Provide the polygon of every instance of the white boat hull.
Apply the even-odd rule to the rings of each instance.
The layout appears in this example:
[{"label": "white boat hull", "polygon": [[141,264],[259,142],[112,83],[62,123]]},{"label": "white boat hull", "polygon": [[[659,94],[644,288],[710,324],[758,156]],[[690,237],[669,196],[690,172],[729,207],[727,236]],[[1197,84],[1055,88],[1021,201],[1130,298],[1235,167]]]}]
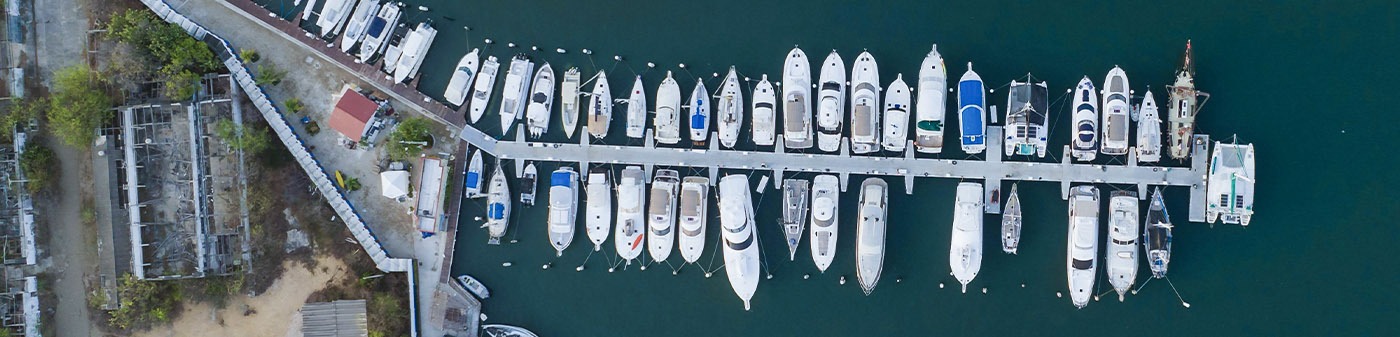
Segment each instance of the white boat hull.
[{"label": "white boat hull", "polygon": [[1136,147],[1138,162],[1159,162],[1161,158],[1162,139],[1161,130],[1161,122],[1157,105],[1151,91],[1147,91],[1144,99],[1139,108],[1140,114],[1138,122],[1137,143]]},{"label": "white boat hull", "polygon": [[812,127],[811,78],[810,64],[804,52],[799,48],[794,48],[788,54],[785,60],[782,80],[783,136],[784,147],[791,149],[804,149],[811,148],[813,143]]},{"label": "white boat hull", "polygon": [[577,68],[571,68],[566,71],[561,87],[559,98],[561,101],[561,122],[566,138],[572,139],[574,133],[577,129],[580,112],[579,105],[579,87],[581,79],[581,75]]},{"label": "white boat hull", "polygon": [[608,172],[604,171],[589,172],[586,194],[587,199],[585,212],[586,232],[594,247],[594,251],[600,251],[603,244],[608,238],[611,232],[613,206],[612,205],[612,186],[610,182]]},{"label": "white boat hull", "polygon": [[872,55],[867,52],[863,52],[857,58],[852,67],[850,108],[851,112],[851,153],[862,154],[880,151],[880,128],[882,121],[882,107],[879,94],[881,90],[878,70],[878,66]]},{"label": "white boat hull", "polygon": [[681,115],[681,95],[679,86],[668,70],[667,76],[658,88],[654,122],[654,138],[658,143],[667,144],[678,144],[681,140],[680,126],[682,122]]},{"label": "white boat hull", "polygon": [[1093,161],[1096,157],[1098,140],[1098,108],[1097,96],[1092,82],[1086,76],[1078,84],[1074,93],[1074,127],[1071,154],[1077,161]]},{"label": "white boat hull", "polygon": [[920,69],[916,104],[915,109],[916,114],[915,125],[915,150],[922,153],[941,153],[943,145],[944,121],[946,115],[947,99],[947,76],[944,62],[935,45],[923,62]]},{"label": "white boat hull", "polygon": [[625,133],[628,138],[639,139],[644,137],[646,114],[646,100],[644,88],[641,76],[637,76],[632,87],[628,101]]},{"label": "white boat hull", "polygon": [[488,56],[486,60],[482,63],[481,69],[477,76],[473,87],[471,100],[469,108],[469,115],[471,123],[476,123],[484,114],[489,104],[490,99],[499,71],[500,64],[495,56]]},{"label": "white boat hull", "polygon": [[973,281],[979,272],[982,260],[983,244],[983,184],[967,182],[958,185],[954,209],[954,216],[949,257],[949,262],[952,273],[962,286],[962,292],[966,293],[968,284]]},{"label": "white boat hull", "polygon": [[1115,192],[1110,201],[1109,235],[1106,242],[1105,263],[1110,283],[1116,292],[1121,303],[1135,282],[1138,265],[1138,245],[1136,240],[1140,237],[1140,225],[1138,221],[1138,214],[1139,208],[1137,196],[1131,192]]},{"label": "white boat hull", "polygon": [[444,98],[450,103],[454,105],[461,106],[469,95],[471,85],[479,68],[479,49],[473,49],[472,51],[463,56],[457,65],[444,93]]},{"label": "white boat hull", "polygon": [[881,178],[871,177],[862,182],[858,220],[856,253],[857,257],[857,275],[865,295],[872,293],[881,276],[885,252],[887,203],[888,186]]},{"label": "white boat hull", "polygon": [[562,256],[563,251],[571,245],[575,234],[578,198],[578,174],[569,167],[564,167],[551,174],[551,180],[547,233],[551,244],[556,251],[557,256]]},{"label": "white boat hull", "polygon": [[554,97],[554,90],[555,78],[552,68],[549,63],[544,63],[536,73],[533,81],[531,93],[527,98],[528,104],[525,115],[528,132],[531,137],[537,138],[547,133],[552,115],[552,108]]},{"label": "white boat hull", "polygon": [[595,138],[604,138],[608,134],[612,116],[613,104],[609,86],[605,72],[600,70],[595,81],[594,88],[590,97],[590,101],[588,109],[588,122],[587,126],[589,134]]},{"label": "white boat hull", "polygon": [[509,135],[511,129],[517,120],[522,118],[527,104],[526,100],[529,92],[529,76],[534,73],[534,63],[521,54],[513,58],[506,76],[502,94],[502,102],[499,110],[501,130],[503,135]]},{"label": "white boat hull", "polygon": [[760,279],[760,255],[757,234],[754,221],[753,203],[750,193],[748,177],[743,175],[729,175],[720,180],[720,221],[725,230],[721,232],[726,274],[735,293],[744,303],[746,311],[750,309],[750,303]]},{"label": "white boat hull", "polygon": [[887,151],[901,152],[905,150],[908,138],[908,127],[910,116],[909,111],[910,107],[910,94],[908,85],[904,82],[900,73],[886,92],[883,130],[882,147]]},{"label": "white boat hull", "polygon": [[1118,67],[1114,67],[1109,73],[1104,83],[1102,102],[1102,135],[1101,152],[1106,155],[1124,155],[1128,152],[1130,128],[1131,124],[1129,117],[1131,107],[1130,102],[1131,95],[1128,84],[1128,79],[1124,71]]},{"label": "white boat hull", "polygon": [[843,59],[833,50],[823,62],[819,80],[817,107],[817,144],[820,151],[833,152],[838,150],[842,139],[842,128],[846,115],[845,111],[846,101],[846,70]]},{"label": "white boat hull", "polygon": [[646,230],[646,222],[644,213],[645,205],[645,173],[638,166],[630,166],[623,170],[617,186],[617,212],[614,237],[616,251],[629,264],[640,256],[644,247],[643,241]]},{"label": "white boat hull", "polygon": [[692,93],[688,102],[690,111],[688,122],[690,133],[690,139],[697,144],[704,144],[708,139],[710,120],[710,104],[708,91],[705,88],[702,80],[697,79],[697,84]]},{"label": "white boat hull", "polygon": [[648,211],[648,234],[647,242],[648,250],[654,261],[664,261],[668,259],[675,246],[676,238],[676,215],[678,191],[680,181],[676,170],[657,170],[652,186]]},{"label": "white boat hull", "polygon": [[1084,308],[1094,294],[1094,286],[1097,268],[1098,216],[1099,204],[1098,189],[1088,185],[1075,186],[1071,191],[1069,206],[1069,226],[1067,250],[1067,272],[1070,296],[1073,304],[1078,308]]},{"label": "white boat hull", "polygon": [[809,235],[809,241],[814,264],[822,272],[828,269],[834,259],[839,231],[838,227],[840,198],[839,179],[833,175],[819,175],[813,179],[812,191],[811,220],[812,225]]},{"label": "white boat hull", "polygon": [[776,94],[772,85],[768,80],[767,75],[763,75],[760,81],[755,87],[753,94],[752,119],[752,138],[756,145],[763,146],[771,146],[775,144],[776,136]]},{"label": "white boat hull", "polygon": [[681,189],[680,206],[679,212],[680,216],[680,234],[678,238],[679,250],[682,257],[687,263],[696,263],[702,255],[705,247],[706,224],[708,220],[708,203],[709,180],[703,177],[686,177],[683,181]]},{"label": "white boat hull", "polygon": [[743,112],[745,107],[737,73],[733,66],[729,71],[720,90],[715,108],[717,114],[716,119],[718,126],[718,137],[721,145],[727,148],[733,148],[737,143],[744,118]]}]

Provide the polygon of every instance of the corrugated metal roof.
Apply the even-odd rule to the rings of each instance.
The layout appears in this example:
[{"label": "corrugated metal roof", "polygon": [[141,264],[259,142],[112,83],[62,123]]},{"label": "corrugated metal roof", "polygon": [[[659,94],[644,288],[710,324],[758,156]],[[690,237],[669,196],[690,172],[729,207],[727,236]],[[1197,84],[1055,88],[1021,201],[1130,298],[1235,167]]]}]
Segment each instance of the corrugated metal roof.
[{"label": "corrugated metal roof", "polygon": [[368,335],[367,325],[366,300],[341,300],[332,302],[310,303],[304,305],[300,311],[303,317],[302,330],[303,337],[363,337]]}]

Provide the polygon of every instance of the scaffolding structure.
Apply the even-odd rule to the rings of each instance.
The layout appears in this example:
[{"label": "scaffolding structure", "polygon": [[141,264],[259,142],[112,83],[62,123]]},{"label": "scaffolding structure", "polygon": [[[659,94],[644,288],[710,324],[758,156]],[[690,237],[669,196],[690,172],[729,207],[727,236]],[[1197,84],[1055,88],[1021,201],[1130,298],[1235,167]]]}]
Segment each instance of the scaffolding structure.
[{"label": "scaffolding structure", "polygon": [[20,157],[24,153],[28,134],[21,128],[15,128],[11,134],[12,145],[0,146],[0,266],[0,320],[0,328],[15,336],[37,336],[40,315],[37,292],[37,279],[34,275],[34,267],[37,261],[34,232],[35,228],[33,204],[27,189],[27,183],[20,165]]}]

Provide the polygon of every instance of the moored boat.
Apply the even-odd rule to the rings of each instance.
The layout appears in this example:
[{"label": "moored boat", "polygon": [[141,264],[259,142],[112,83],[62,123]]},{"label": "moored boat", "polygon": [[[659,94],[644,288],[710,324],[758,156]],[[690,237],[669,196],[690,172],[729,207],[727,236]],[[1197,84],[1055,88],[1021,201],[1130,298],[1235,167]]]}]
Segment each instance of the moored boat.
[{"label": "moored boat", "polygon": [[880,83],[877,63],[869,52],[864,52],[857,57],[852,67],[850,108],[851,112],[851,152],[858,154],[875,152],[879,150],[880,125],[881,121],[880,88]]},{"label": "moored boat", "polygon": [[924,153],[941,153],[943,145],[944,121],[946,113],[947,97],[947,75],[943,60],[935,45],[923,61],[920,69],[916,104],[915,109],[916,116],[915,123],[915,150]]},{"label": "moored boat", "polygon": [[529,77],[533,72],[534,64],[526,54],[517,54],[510,63],[502,91],[502,101],[499,111],[502,134],[507,135],[517,120],[522,118],[527,104],[526,99],[529,92]]},{"label": "moored boat", "polygon": [[564,166],[554,171],[551,175],[549,194],[549,207],[547,233],[551,244],[556,251],[557,256],[562,256],[562,252],[572,243],[575,234],[578,198],[578,174],[572,167]]},{"label": "moored boat", "polygon": [[765,73],[753,91],[752,122],[752,138],[756,145],[763,146],[771,146],[775,144],[776,138],[776,94],[772,85]]},{"label": "moored boat", "polygon": [[395,83],[401,83],[417,74],[423,61],[437,34],[437,30],[431,26],[430,20],[424,22],[420,22],[416,29],[412,30],[405,38],[400,47],[401,53],[397,60],[397,65],[393,69],[393,79]]},{"label": "moored boat", "polygon": [[1148,212],[1145,218],[1145,226],[1143,244],[1151,272],[1154,278],[1162,278],[1166,276],[1171,255],[1172,225],[1161,195],[1161,188],[1157,187],[1153,192]]},{"label": "moored boat", "polygon": [[814,263],[823,274],[833,261],[838,237],[839,181],[835,175],[817,175],[813,181],[812,191],[811,218],[812,226],[809,236],[809,243]]},{"label": "moored boat", "polygon": [[699,145],[705,144],[708,138],[710,119],[709,115],[710,111],[709,94],[705,87],[702,79],[697,78],[697,83],[691,94],[689,102],[689,122],[690,138],[694,144]]},{"label": "moored boat", "polygon": [[587,128],[590,135],[596,138],[604,138],[607,134],[609,130],[612,116],[613,104],[606,73],[600,70],[595,80],[594,87],[590,96],[590,101],[588,109],[588,121]]},{"label": "moored boat", "polygon": [[975,182],[965,182],[958,185],[956,194],[949,260],[953,276],[959,281],[962,287],[962,292],[966,293],[967,286],[979,273],[982,260],[983,218],[983,185]]},{"label": "moored boat", "polygon": [[708,205],[709,179],[704,177],[692,176],[682,180],[679,204],[680,226],[678,241],[681,256],[688,263],[694,263],[698,261],[703,252],[705,245],[705,234],[708,218]]},{"label": "moored boat", "polygon": [[538,138],[545,134],[548,130],[552,113],[552,106],[554,98],[554,88],[555,80],[552,68],[547,61],[539,68],[534,77],[531,92],[529,96],[525,116],[528,133],[532,137]]},{"label": "moored boat", "polygon": [[1098,149],[1098,106],[1097,97],[1093,83],[1086,75],[1077,85],[1073,95],[1074,116],[1074,136],[1071,149],[1072,156],[1078,161],[1091,161],[1096,157]]},{"label": "moored boat", "polygon": [[665,261],[673,249],[676,241],[675,229],[676,223],[677,195],[680,182],[678,172],[670,169],[661,169],[656,171],[651,187],[650,200],[647,212],[648,232],[647,236],[648,250],[654,261]]},{"label": "moored boat", "polygon": [[533,163],[528,163],[524,168],[521,175],[520,196],[520,202],[526,206],[533,206],[534,204],[538,180],[538,173],[537,169]]},{"label": "moored boat", "polygon": [[681,139],[680,127],[681,121],[680,109],[681,105],[681,96],[679,86],[672,76],[672,72],[668,71],[667,76],[658,87],[654,121],[654,138],[656,142],[664,144],[678,144]]},{"label": "moored boat", "polygon": [[816,123],[818,148],[823,151],[832,152],[838,150],[843,136],[842,129],[846,116],[845,112],[846,86],[846,70],[844,62],[834,49],[823,62],[819,79]]},{"label": "moored boat", "polygon": [[1048,101],[1048,88],[1046,82],[1033,82],[1033,78],[1028,74],[1025,82],[1013,80],[1008,91],[1008,102],[1006,106],[1004,154],[1008,156],[1017,155],[1044,157],[1047,149],[1048,133],[1047,123],[1049,110]]},{"label": "moored boat", "polygon": [[1017,184],[1013,184],[1011,191],[1002,214],[1001,234],[1003,252],[1010,254],[1016,254],[1018,249],[1021,234],[1022,218],[1022,213],[1017,188]]},{"label": "moored boat", "polygon": [[357,0],[327,0],[322,7],[316,24],[322,37],[329,37],[339,32],[346,19],[350,15],[356,4]]},{"label": "moored boat", "polygon": [[361,0],[361,2],[357,5],[346,23],[343,33],[340,38],[339,46],[342,52],[349,53],[358,42],[365,37],[367,29],[370,23],[380,9],[381,3],[377,0]]},{"label": "moored boat", "polygon": [[499,70],[500,64],[495,56],[488,56],[486,60],[482,63],[481,68],[477,75],[473,88],[469,110],[470,122],[475,123],[482,117],[488,106]]},{"label": "moored boat", "polygon": [[811,92],[811,71],[809,62],[805,54],[800,48],[794,47],[787,55],[784,63],[782,83],[783,115],[783,137],[784,147],[792,149],[806,149],[812,147]]},{"label": "moored boat", "polygon": [[444,93],[444,98],[451,104],[460,106],[464,103],[474,79],[479,67],[479,50],[475,48],[471,51],[463,56],[455,68],[451,78]]},{"label": "moored boat", "polygon": [[735,68],[731,66],[717,95],[717,102],[715,106],[718,136],[721,145],[732,149],[737,142],[744,117],[743,113],[744,107],[738,76]]},{"label": "moored boat", "polygon": [[483,152],[479,150],[472,150],[471,157],[464,179],[464,197],[469,198],[477,198],[482,196],[483,186],[485,179],[483,172]]},{"label": "moored boat", "polygon": [[806,227],[809,197],[810,182],[803,179],[783,179],[782,184],[782,193],[784,207],[780,222],[790,254],[790,261],[794,261],[796,252]]},{"label": "moored boat", "polygon": [[886,91],[884,110],[884,116],[882,146],[887,151],[901,152],[905,150],[908,138],[908,126],[910,118],[910,94],[908,85],[902,80],[902,74],[898,74],[896,80],[891,83]]},{"label": "moored boat", "polygon": [[473,277],[465,274],[463,274],[456,278],[460,285],[462,286],[480,299],[486,299],[490,297],[489,289],[482,283]]},{"label": "moored boat", "polygon": [[1140,228],[1138,217],[1139,206],[1136,193],[1128,191],[1115,191],[1110,198],[1109,234],[1106,243],[1105,264],[1109,278],[1109,282],[1117,293],[1121,303],[1125,297],[1135,282],[1138,268],[1137,244]]},{"label": "moored boat", "polygon": [[613,204],[612,199],[613,187],[610,180],[609,169],[599,167],[594,169],[589,172],[585,191],[586,197],[585,217],[586,233],[594,246],[594,251],[600,251],[603,244],[611,233]]},{"label": "moored boat", "polygon": [[1215,223],[1218,219],[1225,224],[1237,224],[1248,226],[1253,213],[1255,174],[1255,151],[1252,144],[1229,144],[1216,141],[1212,152],[1207,185],[1207,200],[1206,219],[1208,223]]},{"label": "moored boat", "polygon": [[357,54],[359,62],[363,63],[367,63],[384,50],[388,43],[389,38],[392,34],[398,24],[401,14],[401,10],[400,6],[394,3],[387,3],[382,6],[374,17],[370,19],[365,34],[360,43],[359,53]]},{"label": "moored boat", "polygon": [[625,133],[627,137],[637,139],[644,138],[646,115],[647,115],[646,106],[646,98],[642,78],[640,75],[635,77],[634,84],[626,101],[627,107],[626,124]]},{"label": "moored boat", "polygon": [[1162,140],[1161,129],[1161,121],[1159,115],[1159,111],[1152,92],[1148,89],[1143,100],[1139,106],[1139,116],[1137,128],[1137,143],[1136,147],[1138,161],[1143,162],[1156,162],[1160,161]]},{"label": "moored boat", "polygon": [[1069,203],[1069,224],[1067,254],[1067,272],[1070,295],[1073,304],[1078,308],[1086,307],[1093,294],[1093,287],[1096,278],[1097,262],[1098,218],[1099,204],[1098,189],[1089,185],[1080,185],[1071,189]]},{"label": "moored boat", "polygon": [[488,244],[497,245],[500,243],[500,239],[504,236],[509,225],[509,219],[511,212],[511,206],[512,200],[510,196],[510,192],[503,166],[498,160],[496,166],[496,170],[490,180],[487,198],[487,222],[482,226],[487,228],[489,237]]},{"label": "moored boat", "polygon": [[721,234],[726,274],[734,291],[743,302],[746,311],[750,309],[750,303],[760,279],[760,252],[757,242],[758,238],[754,221],[753,203],[748,177],[744,175],[728,175],[719,180],[719,202],[720,220],[723,230]]},{"label": "moored boat", "polygon": [[957,92],[958,96],[961,149],[968,154],[975,154],[983,152],[986,146],[985,141],[986,126],[985,85],[980,76],[972,70],[972,65],[969,61],[967,70],[960,79]]},{"label": "moored boat", "polygon": [[1193,60],[1191,43],[1188,39],[1185,49],[1182,66],[1177,72],[1173,85],[1168,87],[1170,91],[1168,120],[1170,140],[1169,144],[1171,158],[1180,160],[1189,157],[1192,146],[1190,142],[1194,133],[1195,118],[1203,102],[1198,103],[1198,97],[1203,96],[1209,98],[1209,94],[1197,90],[1194,84],[1194,75],[1195,71]]},{"label": "moored boat", "polygon": [[867,296],[872,293],[879,280],[882,270],[884,260],[886,239],[886,222],[888,185],[883,179],[876,177],[867,178],[862,184],[857,219],[858,220],[856,253],[857,257],[857,276],[860,282],[862,289]]},{"label": "moored boat", "polygon": [[565,72],[563,81],[560,90],[559,98],[561,101],[561,122],[566,138],[571,139],[576,130],[580,112],[579,105],[579,88],[581,79],[581,75],[576,67],[571,67]]},{"label": "moored boat", "polygon": [[536,334],[526,329],[520,327],[500,324],[488,324],[482,326],[482,337],[538,337]]},{"label": "moored boat", "polygon": [[614,239],[616,251],[629,264],[642,253],[646,230],[645,217],[645,173],[640,166],[628,166],[622,172],[617,184],[617,212]]},{"label": "moored boat", "polygon": [[1125,72],[1116,65],[1108,74],[1104,84],[1101,108],[1102,112],[1102,130],[1103,136],[1101,144],[1101,152],[1106,155],[1123,155],[1127,153],[1129,144],[1130,123],[1129,114],[1131,109],[1129,83]]}]

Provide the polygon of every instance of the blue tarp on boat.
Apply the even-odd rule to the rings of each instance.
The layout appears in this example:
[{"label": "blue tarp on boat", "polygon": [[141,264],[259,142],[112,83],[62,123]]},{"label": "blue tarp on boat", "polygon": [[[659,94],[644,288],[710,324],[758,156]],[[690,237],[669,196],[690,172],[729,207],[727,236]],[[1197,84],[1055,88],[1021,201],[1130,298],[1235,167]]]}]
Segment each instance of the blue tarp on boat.
[{"label": "blue tarp on boat", "polygon": [[466,187],[480,189],[480,177],[478,173],[474,172],[469,172],[466,174],[465,185]]},{"label": "blue tarp on boat", "polygon": [[493,203],[488,205],[488,209],[487,213],[488,219],[495,220],[499,220],[504,219],[505,205],[498,203]]},{"label": "blue tarp on boat", "polygon": [[569,187],[573,176],[572,172],[554,172],[551,176],[551,186],[558,186]]}]

